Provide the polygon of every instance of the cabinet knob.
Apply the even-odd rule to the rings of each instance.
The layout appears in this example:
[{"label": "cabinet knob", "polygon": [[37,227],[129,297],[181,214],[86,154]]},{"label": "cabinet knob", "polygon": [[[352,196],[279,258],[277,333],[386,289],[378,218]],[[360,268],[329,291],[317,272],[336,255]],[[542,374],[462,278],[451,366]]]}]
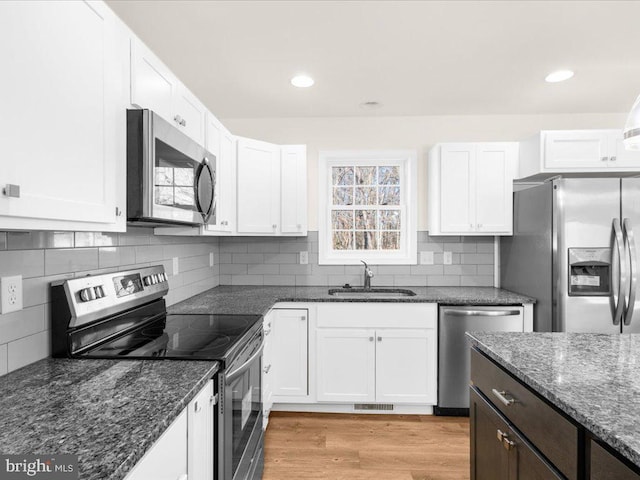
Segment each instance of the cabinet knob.
[{"label": "cabinet knob", "polygon": [[370,336],[369,339],[370,342],[373,342],[374,341],[374,337],[372,336]]},{"label": "cabinet knob", "polygon": [[277,228],[277,224],[273,224],[272,227],[274,230]]},{"label": "cabinet knob", "polygon": [[610,161],[616,161],[617,157],[616,156],[612,156],[611,158],[610,156]]},{"label": "cabinet knob", "polygon": [[472,224],[470,224],[470,229],[474,229],[474,225]]},{"label": "cabinet knob", "polygon": [[270,334],[271,330],[272,329],[268,328],[264,330],[264,335],[267,336]]},{"label": "cabinet knob", "polygon": [[482,228],[483,225],[481,224],[477,224],[477,228]]},{"label": "cabinet knob", "polygon": [[263,369],[265,374],[266,374],[270,371],[271,367],[271,364],[268,365],[263,368],[265,369]]},{"label": "cabinet knob", "polygon": [[608,157],[604,156],[601,158],[601,162],[602,161],[604,162],[608,160]]},{"label": "cabinet knob", "polygon": [[382,337],[380,336],[378,336],[377,339],[378,342],[381,342],[382,341]]},{"label": "cabinet knob", "polygon": [[182,119],[183,118],[179,115],[177,115],[174,117],[174,121],[179,125],[181,125]]},{"label": "cabinet knob", "polygon": [[196,401],[194,405],[194,410],[196,413],[201,411],[201,405],[200,407],[199,402]]},{"label": "cabinet knob", "polygon": [[306,316],[302,316],[301,315],[300,320],[305,321],[306,320]]},{"label": "cabinet knob", "polygon": [[2,192],[4,196],[18,198],[20,197],[20,186],[18,185],[12,184],[8,184],[3,188]]}]

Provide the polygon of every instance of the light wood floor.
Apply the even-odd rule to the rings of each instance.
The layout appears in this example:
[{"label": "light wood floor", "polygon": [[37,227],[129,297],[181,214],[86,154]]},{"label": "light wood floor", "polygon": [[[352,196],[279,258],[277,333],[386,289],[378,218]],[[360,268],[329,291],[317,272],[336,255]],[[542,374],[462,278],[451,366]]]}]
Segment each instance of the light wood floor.
[{"label": "light wood floor", "polygon": [[408,415],[360,415],[271,412],[265,439],[265,464],[263,480],[448,480],[469,479],[469,423],[467,418]]}]

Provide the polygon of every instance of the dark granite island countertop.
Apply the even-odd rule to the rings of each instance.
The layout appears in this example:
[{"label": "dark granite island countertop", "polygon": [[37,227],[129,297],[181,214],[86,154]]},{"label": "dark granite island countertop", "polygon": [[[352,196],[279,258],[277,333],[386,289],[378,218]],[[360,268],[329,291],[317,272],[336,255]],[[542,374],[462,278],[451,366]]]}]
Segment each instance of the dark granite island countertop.
[{"label": "dark granite island countertop", "polygon": [[471,344],[491,358],[505,369],[636,465],[640,465],[640,334],[532,333],[470,333]]},{"label": "dark granite island countertop", "polygon": [[195,314],[265,314],[276,302],[355,302],[436,303],[454,305],[510,305],[534,303],[535,299],[506,290],[490,287],[392,287],[409,289],[415,292],[415,296],[395,298],[377,299],[367,298],[357,299],[336,297],[328,294],[329,287],[277,286],[219,286],[174,305],[168,309],[170,313]]},{"label": "dark granite island countertop", "polygon": [[138,361],[46,359],[0,377],[0,451],[4,454],[71,454],[78,455],[79,480],[121,480],[133,467],[207,382],[218,371],[218,363],[210,361]]}]

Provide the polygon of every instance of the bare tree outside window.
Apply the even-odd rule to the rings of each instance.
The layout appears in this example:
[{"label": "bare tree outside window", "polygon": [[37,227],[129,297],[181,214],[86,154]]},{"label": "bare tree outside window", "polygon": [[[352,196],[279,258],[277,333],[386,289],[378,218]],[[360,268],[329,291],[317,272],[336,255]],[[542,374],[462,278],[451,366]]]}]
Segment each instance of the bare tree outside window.
[{"label": "bare tree outside window", "polygon": [[400,170],[398,166],[375,166],[343,165],[331,167],[332,189],[331,223],[332,233],[332,246],[334,250],[379,250],[386,251],[401,250],[401,212],[400,205],[401,193]]}]

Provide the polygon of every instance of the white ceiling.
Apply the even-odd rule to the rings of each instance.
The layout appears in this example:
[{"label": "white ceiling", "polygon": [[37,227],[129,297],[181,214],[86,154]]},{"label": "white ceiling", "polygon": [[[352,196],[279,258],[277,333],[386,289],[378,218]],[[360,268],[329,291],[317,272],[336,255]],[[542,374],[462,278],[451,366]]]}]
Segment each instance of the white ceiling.
[{"label": "white ceiling", "polygon": [[[394,115],[587,113],[586,112],[627,112],[640,90],[640,1],[224,1],[108,1],[109,5],[219,118]],[[548,72],[563,68],[573,69],[576,77],[559,85],[543,82]],[[299,90],[289,84],[290,77],[304,71],[316,80],[315,87]],[[367,101],[379,101],[383,107],[369,112],[358,105]]]}]

